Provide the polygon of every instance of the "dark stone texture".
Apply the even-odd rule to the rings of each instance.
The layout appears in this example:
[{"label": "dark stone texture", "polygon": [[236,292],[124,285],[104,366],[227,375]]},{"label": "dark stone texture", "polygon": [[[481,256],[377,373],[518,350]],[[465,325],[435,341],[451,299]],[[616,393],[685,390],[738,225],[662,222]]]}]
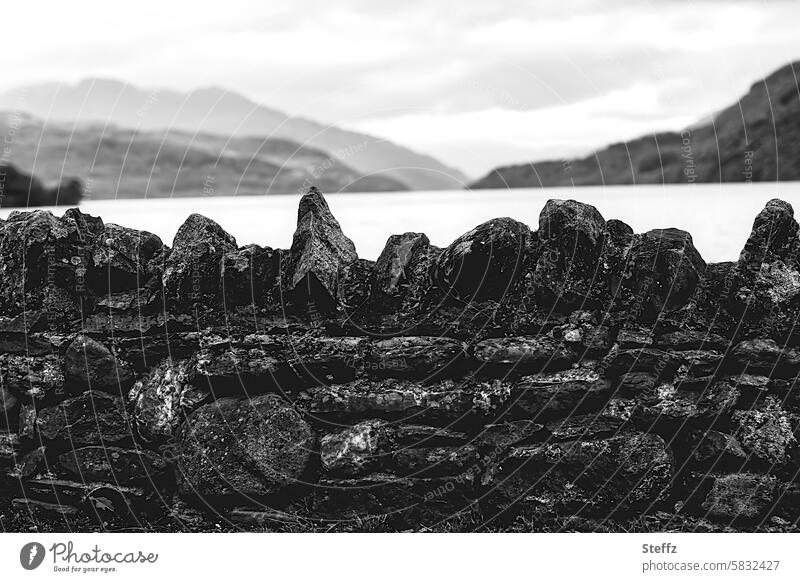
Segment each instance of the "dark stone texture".
[{"label": "dark stone texture", "polygon": [[490,505],[493,511],[513,515],[519,513],[542,517],[548,514],[562,515],[609,516],[645,511],[657,505],[668,489],[673,473],[673,459],[663,440],[659,436],[637,433],[623,433],[606,439],[596,440],[583,440],[518,447],[512,450],[495,479],[496,485],[491,492]]},{"label": "dark stone texture", "polygon": [[572,305],[587,300],[600,300],[607,291],[607,282],[601,258],[606,234],[606,222],[594,206],[570,200],[549,200],[540,214],[538,235],[540,244],[534,270],[534,282],[540,300],[547,305],[562,301]]},{"label": "dark stone texture", "polygon": [[120,398],[99,391],[88,391],[81,395],[64,401],[56,406],[40,410],[36,422],[36,426],[41,437],[46,440],[68,441],[72,446],[83,445],[112,445],[132,441],[132,429],[129,425],[123,402]]},{"label": "dark stone texture", "polygon": [[64,376],[62,359],[55,355],[32,357],[3,354],[0,358],[0,376],[3,386],[11,391],[28,399],[38,400],[50,399],[64,392],[65,377]]},{"label": "dark stone texture", "polygon": [[116,357],[106,346],[90,337],[80,334],[68,347],[64,359],[65,373],[69,391],[78,392],[90,389],[95,389],[126,396],[134,380],[134,374],[130,364]]},{"label": "dark stone texture", "polygon": [[441,289],[465,301],[475,300],[500,299],[507,295],[520,275],[524,261],[530,232],[527,226],[509,218],[497,218],[484,223],[461,236],[442,252],[437,261],[435,271],[435,279]]},{"label": "dark stone texture", "polygon": [[142,481],[158,480],[167,468],[165,460],[152,452],[141,449],[126,449],[115,447],[85,446],[59,455],[59,465],[75,477],[87,481],[94,481],[111,482],[125,484],[131,481],[144,480]]},{"label": "dark stone texture", "polygon": [[217,303],[220,298],[221,285],[220,278],[222,260],[225,255],[237,249],[236,241],[214,221],[198,214],[191,214],[181,226],[175,236],[172,249],[165,262],[162,280],[165,297],[170,305],[183,308],[197,304]]},{"label": "dark stone texture", "polygon": [[226,306],[251,305],[259,305],[270,304],[274,302],[275,286],[280,274],[280,253],[268,247],[265,248],[252,244],[229,252],[224,255],[221,266],[222,272],[223,298]]},{"label": "dark stone texture", "polygon": [[777,490],[777,483],[775,477],[744,473],[716,477],[711,489],[702,505],[703,510],[707,512],[710,517],[731,523],[735,521],[760,520],[766,518],[774,503]]},{"label": "dark stone texture", "polygon": [[376,308],[383,310],[393,310],[399,308],[415,284],[420,284],[414,279],[415,273],[415,268],[420,262],[425,260],[430,244],[427,236],[420,233],[408,232],[400,235],[392,235],[388,240],[374,267],[371,297]]},{"label": "dark stone texture", "polygon": [[624,307],[628,311],[625,315],[631,321],[653,321],[659,314],[676,310],[687,303],[706,272],[706,264],[694,246],[691,235],[687,232],[672,228],[653,230],[637,237],[628,253],[625,271],[622,282]]},{"label": "dark stone texture", "polygon": [[246,496],[264,497],[284,493],[291,487],[301,483],[315,445],[314,434],[309,426],[291,406],[276,395],[270,394],[248,399],[223,398],[201,407],[191,414],[178,435],[177,472],[181,492],[185,497]]},{"label": "dark stone texture", "polygon": [[159,443],[169,440],[186,414],[204,402],[208,397],[208,393],[192,384],[194,377],[194,362],[183,360],[165,360],[152,370],[146,378],[137,382],[130,392],[129,399],[132,405],[132,412],[137,433],[144,441]]},{"label": "dark stone texture", "polygon": [[286,275],[286,291],[292,295],[292,299],[303,307],[309,302],[314,302],[318,308],[329,309],[337,305],[341,299],[339,282],[342,269],[358,259],[354,243],[345,236],[322,195],[316,188],[312,187],[302,198],[299,205],[297,227],[289,254]]},{"label": "dark stone texture", "polygon": [[108,223],[99,234],[91,249],[91,268],[89,274],[90,282],[99,295],[142,288],[154,276],[159,272],[158,260],[167,249],[159,237],[146,231],[141,231]]},{"label": "dark stone texture", "polygon": [[322,466],[327,474],[352,477],[368,474],[378,469],[383,463],[382,455],[388,454],[389,445],[389,434],[385,423],[380,420],[368,420],[336,433],[325,435],[320,442],[320,454]]},{"label": "dark stone texture", "polygon": [[501,368],[519,373],[566,369],[573,363],[577,361],[577,354],[561,340],[546,336],[520,337],[489,339],[481,341],[475,346],[474,357],[483,368]]}]

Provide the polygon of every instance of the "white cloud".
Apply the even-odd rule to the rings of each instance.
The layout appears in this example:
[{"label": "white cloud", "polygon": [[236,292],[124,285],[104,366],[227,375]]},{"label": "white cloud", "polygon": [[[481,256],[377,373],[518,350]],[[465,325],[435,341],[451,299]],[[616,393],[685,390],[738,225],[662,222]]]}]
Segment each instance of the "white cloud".
[{"label": "white cloud", "polygon": [[800,19],[800,3],[754,0],[741,2],[634,0],[576,0],[558,3],[509,0],[497,4],[478,0],[407,0],[401,3],[387,0],[297,0],[281,3],[238,0],[185,2],[142,0],[126,5],[90,0],[77,3],[29,1],[4,5],[2,33],[5,50],[0,58],[6,87],[49,80],[74,82],[89,76],[114,77],[148,87],[166,87],[184,90],[211,85],[223,86],[277,108],[329,122],[366,129],[451,161],[473,174],[493,164],[518,161],[536,153],[585,151],[596,145],[700,117],[732,101],[758,77],[800,55],[796,24]]}]

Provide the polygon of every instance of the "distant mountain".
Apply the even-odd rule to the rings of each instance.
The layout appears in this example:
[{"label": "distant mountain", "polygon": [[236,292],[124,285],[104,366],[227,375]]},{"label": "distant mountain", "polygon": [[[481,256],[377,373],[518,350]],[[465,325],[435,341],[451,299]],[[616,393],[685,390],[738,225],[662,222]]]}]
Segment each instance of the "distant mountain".
[{"label": "distant mountain", "polygon": [[3,161],[33,173],[48,185],[60,184],[64,179],[78,177],[84,184],[85,197],[94,199],[216,195],[239,195],[301,192],[315,184],[325,192],[392,191],[408,189],[404,184],[385,174],[363,175],[344,163],[332,160],[326,152],[283,139],[247,137],[226,138],[211,134],[196,134],[177,130],[137,131],[112,125],[88,124],[45,123],[28,115],[0,114],[0,133],[14,137],[7,143]]},{"label": "distant mountain", "polygon": [[681,132],[659,133],[612,145],[583,159],[535,162],[498,168],[469,186],[473,189],[589,185],[642,184],[800,180],[800,61],[785,66],[752,86],[749,92],[735,104]]},{"label": "distant mountain", "polygon": [[25,112],[48,121],[105,123],[144,130],[173,130],[238,137],[274,138],[288,140],[323,151],[364,176],[377,176],[390,178],[412,189],[446,189],[461,188],[467,179],[462,173],[441,163],[429,156],[420,154],[377,137],[356,133],[303,118],[293,117],[258,104],[236,93],[217,88],[205,88],[186,93],[168,90],[147,91],[122,82],[102,79],[89,79],[74,85],[51,83],[29,86],[0,93],[0,109]]}]

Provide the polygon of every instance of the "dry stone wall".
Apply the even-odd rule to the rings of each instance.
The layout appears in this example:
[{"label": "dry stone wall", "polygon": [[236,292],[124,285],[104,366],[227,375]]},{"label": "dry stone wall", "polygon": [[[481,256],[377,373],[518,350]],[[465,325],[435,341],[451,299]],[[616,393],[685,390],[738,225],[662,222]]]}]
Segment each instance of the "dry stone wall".
[{"label": "dry stone wall", "polygon": [[319,192],[312,188],[301,201],[291,249],[241,246],[215,222],[197,214],[188,217],[169,248],[155,235],[110,224],[72,208],[59,218],[46,211],[16,212],[0,225],[0,522],[5,530],[179,530],[258,529],[292,531],[655,530],[794,530],[800,516],[799,386],[800,240],[791,205],[774,199],[759,213],[738,262],[706,264],[687,233],[673,228],[638,234],[620,220],[605,220],[594,207],[569,200],[549,200],[535,229],[508,217],[485,222],[441,250],[420,233],[393,234],[376,262],[360,259]]}]

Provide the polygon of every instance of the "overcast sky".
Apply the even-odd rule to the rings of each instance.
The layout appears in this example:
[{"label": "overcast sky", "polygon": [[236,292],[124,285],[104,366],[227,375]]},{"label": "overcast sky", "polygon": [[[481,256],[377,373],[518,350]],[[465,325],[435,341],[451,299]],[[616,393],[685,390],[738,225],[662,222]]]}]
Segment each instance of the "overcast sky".
[{"label": "overcast sky", "polygon": [[0,61],[6,88],[42,81],[72,81],[99,76],[124,80],[143,87],[161,87],[185,90],[212,85],[231,89],[274,108],[382,136],[436,156],[476,176],[494,165],[588,153],[595,146],[657,130],[678,129],[735,100],[752,82],[791,60],[800,59],[800,1],[604,0],[600,1],[464,0],[323,0],[192,2],[42,2],[17,0],[4,3],[2,22],[3,49]]}]

